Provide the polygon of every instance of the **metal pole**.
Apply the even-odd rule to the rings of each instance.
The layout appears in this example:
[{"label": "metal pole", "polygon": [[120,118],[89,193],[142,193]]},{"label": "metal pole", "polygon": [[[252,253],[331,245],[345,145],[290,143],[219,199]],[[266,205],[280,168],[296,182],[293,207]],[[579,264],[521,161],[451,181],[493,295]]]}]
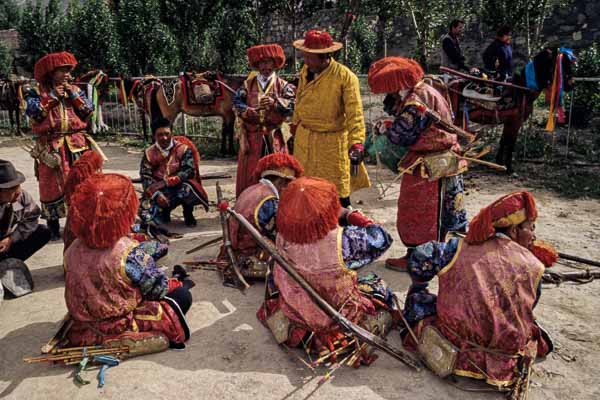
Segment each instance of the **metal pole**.
[{"label": "metal pole", "polygon": [[570,135],[572,119],[572,112],[576,89],[576,85],[574,85],[571,96],[570,95],[571,98],[569,110],[569,114],[568,127],[566,144],[565,159],[569,158],[568,157],[569,145],[570,139]]}]

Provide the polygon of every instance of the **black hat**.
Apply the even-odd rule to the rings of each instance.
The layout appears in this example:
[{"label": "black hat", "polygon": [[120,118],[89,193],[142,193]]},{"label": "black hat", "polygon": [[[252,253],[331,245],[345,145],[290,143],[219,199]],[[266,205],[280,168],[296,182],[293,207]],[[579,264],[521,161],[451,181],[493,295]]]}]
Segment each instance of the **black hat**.
[{"label": "black hat", "polygon": [[6,160],[0,160],[0,189],[6,189],[15,187],[19,185],[25,181],[25,176],[21,172],[17,171],[12,163]]}]

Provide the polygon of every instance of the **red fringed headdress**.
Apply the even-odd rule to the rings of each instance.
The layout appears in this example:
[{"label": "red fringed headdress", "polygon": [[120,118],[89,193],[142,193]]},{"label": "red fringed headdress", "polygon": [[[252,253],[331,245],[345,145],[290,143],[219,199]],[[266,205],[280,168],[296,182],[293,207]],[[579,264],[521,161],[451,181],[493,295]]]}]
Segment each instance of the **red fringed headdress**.
[{"label": "red fringed headdress", "polygon": [[338,42],[334,42],[331,36],[328,32],[319,30],[310,30],[305,33],[304,39],[300,39],[293,42],[294,47],[304,52],[311,53],[323,54],[335,52],[343,47],[342,43]]},{"label": "red fringed headdress", "polygon": [[301,177],[305,170],[294,156],[284,153],[274,153],[261,158],[258,162],[254,172],[255,179],[258,180],[268,175],[272,175],[292,180]]},{"label": "red fringed headdress", "polygon": [[71,197],[71,203],[69,207],[69,213],[72,229],[76,236],[89,247],[99,249],[109,248],[113,245],[122,237],[127,235],[131,230],[131,226],[134,222],[138,210],[139,202],[130,178],[119,174],[96,174],[87,179],[79,185]]},{"label": "red fringed headdress", "polygon": [[518,225],[527,220],[533,221],[536,220],[538,215],[534,198],[528,191],[516,192],[502,197],[480,211],[469,224],[469,229],[466,238],[467,243],[480,243],[485,241],[495,235],[495,228],[505,228],[514,225]]},{"label": "red fringed headdress", "polygon": [[70,205],[70,198],[79,184],[92,175],[99,172],[103,164],[103,159],[101,155],[94,151],[86,151],[73,165],[68,174],[64,189],[64,193],[65,201]]},{"label": "red fringed headdress", "polygon": [[372,64],[368,73],[368,83],[370,88],[373,93],[396,93],[402,90],[412,89],[423,77],[424,73],[419,63],[414,60],[401,57],[386,57]]},{"label": "red fringed headdress", "polygon": [[51,53],[44,56],[35,63],[34,70],[34,79],[40,83],[44,83],[47,78],[47,74],[53,71],[57,68],[67,66],[71,67],[72,70],[78,63],[74,55],[68,52],[59,52],[55,53]]},{"label": "red fringed headdress", "polygon": [[266,44],[264,45],[258,45],[247,49],[247,55],[250,66],[255,69],[258,69],[258,65],[260,61],[266,58],[270,58],[274,60],[275,68],[278,69],[282,68],[285,64],[286,59],[285,54],[283,49],[280,45],[276,44]]},{"label": "red fringed headdress", "polygon": [[276,222],[278,234],[287,241],[300,244],[313,243],[323,238],[332,230],[338,226],[338,215],[341,207],[335,185],[323,179],[310,177],[301,177],[289,183],[285,190],[281,193]]}]

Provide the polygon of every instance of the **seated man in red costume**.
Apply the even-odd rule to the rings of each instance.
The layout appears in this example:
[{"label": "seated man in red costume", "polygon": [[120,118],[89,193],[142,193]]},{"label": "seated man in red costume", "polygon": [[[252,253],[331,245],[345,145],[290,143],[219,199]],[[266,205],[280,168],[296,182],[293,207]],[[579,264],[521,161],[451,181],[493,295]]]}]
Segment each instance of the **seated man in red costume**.
[{"label": "seated man in red costume", "polygon": [[422,81],[423,71],[420,65],[414,60],[398,57],[388,57],[374,63],[369,70],[368,83],[373,93],[387,93],[384,103],[384,110],[395,118],[393,123],[389,128],[382,124],[375,128],[385,135],[391,143],[408,147],[408,152],[399,163],[402,181],[398,203],[397,228],[401,241],[409,249],[406,257],[386,260],[386,267],[405,271],[411,248],[432,240],[443,240],[448,231],[465,231],[467,224],[466,213],[463,203],[463,181],[462,174],[466,169],[466,163],[457,159],[453,152],[459,150],[456,135],[448,132],[436,125],[419,111],[421,104],[436,112],[446,121],[452,123],[451,111],[447,102],[436,89]]},{"label": "seated man in red costume", "polygon": [[[318,178],[303,177],[292,181],[282,193],[276,218],[277,226],[276,246],[283,256],[294,263],[297,271],[330,305],[354,323],[365,324],[369,315],[377,315],[375,305],[383,303],[393,309],[394,305],[391,292],[380,279],[372,274],[366,279],[357,279],[356,273],[350,269],[363,266],[375,260],[388,249],[392,241],[386,230],[358,212],[341,208],[336,186],[328,181]],[[269,296],[258,313],[258,318],[271,328],[277,340],[295,347],[311,336],[311,342],[308,347],[321,353],[332,349],[332,343],[339,339],[340,327],[319,308],[309,295],[278,264],[268,279]],[[282,325],[290,327],[283,332],[277,332],[282,320],[287,321]],[[272,325],[272,319],[280,322]]]},{"label": "seated man in red costume", "polygon": [[52,240],[57,240],[61,237],[59,219],[66,216],[63,193],[64,184],[71,165],[85,151],[89,149],[90,139],[85,133],[88,120],[93,111],[93,107],[84,94],[77,86],[70,84],[70,73],[77,64],[75,57],[69,52],[50,53],[36,62],[33,75],[39,84],[39,93],[33,89],[26,90],[25,95],[27,104],[26,113],[32,120],[32,130],[37,140],[31,154],[35,161],[35,172],[39,182],[39,190],[42,209],[42,218],[46,219],[52,235]]},{"label": "seated man in red costume", "polygon": [[140,216],[143,224],[153,223],[158,225],[170,222],[170,212],[180,204],[183,208],[184,221],[186,226],[196,226],[196,220],[193,214],[194,206],[201,205],[208,211],[208,198],[201,182],[199,170],[199,161],[200,157],[194,144],[184,136],[172,136],[171,123],[167,119],[160,117],[153,121],[152,128],[155,143],[146,150],[142,159],[140,169],[140,174],[144,191],[140,207]]},{"label": "seated man in red costume", "polygon": [[[276,232],[275,219],[279,201],[279,194],[289,183],[303,174],[303,168],[293,156],[283,153],[274,153],[260,159],[254,172],[255,176],[259,182],[245,189],[237,198],[234,209],[243,216],[265,236],[275,241]],[[256,243],[245,229],[235,219],[231,218],[228,221],[233,250],[236,254],[243,275],[252,278],[264,278],[267,268],[268,257]]]},{"label": "seated man in red costume", "polygon": [[277,44],[268,44],[251,47],[247,51],[248,59],[250,66],[259,72],[251,74],[236,94],[234,100],[234,106],[237,114],[242,121],[239,140],[240,144],[237,173],[236,188],[236,197],[240,195],[244,189],[256,183],[253,172],[259,159],[263,156],[275,152],[287,152],[287,145],[280,129],[285,119],[293,114],[295,94],[295,87],[278,76],[274,70],[282,68],[285,64],[285,55],[283,49]]},{"label": "seated man in red costume", "polygon": [[95,174],[81,183],[72,196],[69,210],[71,226],[76,238],[64,255],[65,281],[65,299],[73,324],[68,334],[70,346],[84,346],[116,343],[126,341],[134,346],[152,343],[152,349],[147,352],[164,350],[169,347],[182,348],[190,333],[184,315],[192,304],[190,289],[194,283],[188,280],[181,283],[168,279],[145,250],[144,243],[140,244],[128,237],[139,205],[137,197],[130,179],[118,174]]},{"label": "seated man in red costume", "polygon": [[[410,256],[408,267],[413,283],[408,293],[405,305],[405,317],[414,328],[418,339],[427,341],[435,332],[426,330],[433,327],[458,350],[455,361],[446,367],[446,373],[486,380],[489,384],[504,388],[514,386],[526,374],[532,361],[549,353],[553,347],[549,337],[536,322],[533,311],[541,293],[541,278],[545,268],[557,260],[557,255],[550,249],[535,242],[535,223],[537,212],[533,196],[527,192],[516,192],[501,198],[482,210],[471,222],[465,239],[452,238],[446,243],[434,241],[418,246]],[[439,281],[438,298],[427,290],[428,282],[437,275]],[[405,335],[405,344],[415,346],[410,335]]]}]

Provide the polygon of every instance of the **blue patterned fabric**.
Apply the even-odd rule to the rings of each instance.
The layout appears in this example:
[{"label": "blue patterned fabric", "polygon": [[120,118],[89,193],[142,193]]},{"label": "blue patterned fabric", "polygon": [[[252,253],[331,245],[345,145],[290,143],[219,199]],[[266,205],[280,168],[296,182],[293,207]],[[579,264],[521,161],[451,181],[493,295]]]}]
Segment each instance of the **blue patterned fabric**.
[{"label": "blue patterned fabric", "polygon": [[278,206],[278,199],[269,199],[263,203],[258,212],[258,218],[259,226],[262,232],[266,234],[270,239],[274,239],[276,234],[275,217],[277,212]]},{"label": "blue patterned fabric", "polygon": [[156,265],[155,260],[160,258],[160,253],[164,251],[164,245],[158,245],[152,241],[142,242],[142,243],[130,251],[126,259],[125,270],[127,275],[134,285],[139,287],[144,298],[150,300],[158,300],[162,298],[167,294],[168,288],[168,279],[159,267]]},{"label": "blue patterned fabric", "polygon": [[387,231],[381,225],[373,224],[367,227],[347,226],[343,228],[342,239],[342,255],[347,267],[351,269],[358,269],[374,261],[382,255],[391,245],[393,240]]},{"label": "blue patterned fabric", "polygon": [[446,242],[431,241],[416,247],[412,252],[408,261],[408,271],[413,282],[408,292],[405,303],[404,313],[405,317],[411,325],[426,317],[436,313],[436,295],[429,293],[428,289],[428,282],[434,278],[452,259],[456,253],[459,242],[458,238],[453,238]]},{"label": "blue patterned fabric", "polygon": [[407,147],[413,145],[418,140],[419,136],[428,126],[430,122],[429,118],[421,115],[415,106],[411,105],[403,108],[401,112],[396,116],[392,125],[385,133],[391,143],[398,145]]},{"label": "blue patterned fabric", "polygon": [[464,184],[462,174],[455,176],[444,178],[445,191],[444,192],[442,216],[442,239],[448,231],[462,232],[466,232],[468,223],[466,210],[464,206]]},{"label": "blue patterned fabric", "polygon": [[387,283],[380,278],[377,274],[371,272],[358,278],[357,281],[359,289],[363,292],[387,305],[390,309],[395,310],[397,309],[392,290],[388,287]]}]

